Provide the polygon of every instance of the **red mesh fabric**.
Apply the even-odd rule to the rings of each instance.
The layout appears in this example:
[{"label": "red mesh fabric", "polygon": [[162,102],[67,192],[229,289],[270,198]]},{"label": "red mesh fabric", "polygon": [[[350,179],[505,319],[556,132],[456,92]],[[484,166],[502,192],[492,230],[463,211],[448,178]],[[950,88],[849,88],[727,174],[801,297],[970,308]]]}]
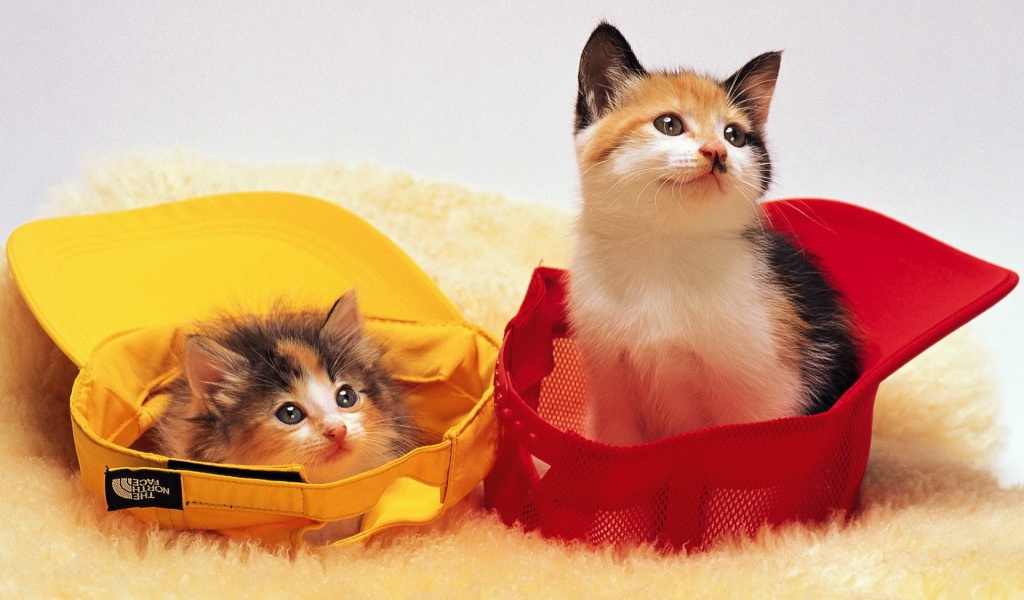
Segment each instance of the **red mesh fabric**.
[{"label": "red mesh fabric", "polygon": [[[789,233],[816,256],[847,299],[866,340],[863,375],[830,411],[819,415],[705,429],[638,446],[616,448],[581,437],[586,394],[578,353],[567,331],[564,310],[566,272],[548,268],[537,268],[520,311],[508,325],[495,376],[495,400],[502,431],[497,461],[485,484],[485,500],[507,524],[519,523],[528,530],[538,529],[546,536],[597,543],[651,543],[669,549],[703,549],[721,535],[752,535],[760,526],[795,520],[820,521],[841,510],[849,514],[856,508],[870,446],[872,410],[878,384],[905,362],[1009,293],[1018,280],[1014,273],[971,257],[884,216],[859,207],[827,200],[788,200],[765,204],[773,226]],[[551,467],[539,476],[535,458]]]}]

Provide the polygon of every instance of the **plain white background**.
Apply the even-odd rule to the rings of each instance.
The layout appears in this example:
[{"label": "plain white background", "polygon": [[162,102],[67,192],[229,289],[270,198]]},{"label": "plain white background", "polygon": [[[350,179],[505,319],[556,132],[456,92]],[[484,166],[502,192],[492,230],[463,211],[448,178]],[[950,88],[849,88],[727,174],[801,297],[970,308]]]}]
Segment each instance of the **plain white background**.
[{"label": "plain white background", "polygon": [[[769,197],[808,196],[837,198],[874,208],[973,254],[1018,271],[1024,270],[1024,210],[1024,66],[1024,20],[1014,2],[795,2],[694,3],[645,1],[581,3],[211,2],[0,2],[0,240],[46,205],[48,189],[80,175],[83,163],[119,155],[180,149],[248,163],[370,161],[430,179],[451,181],[525,200],[575,208],[577,199],[571,128],[579,51],[600,18],[618,25],[647,67],[692,66],[723,77],[763,50],[784,49],[783,65],[768,129],[777,178]],[[971,325],[987,348],[1003,399],[1009,445],[999,467],[1004,484],[1024,484],[1024,292],[1018,290]]]}]

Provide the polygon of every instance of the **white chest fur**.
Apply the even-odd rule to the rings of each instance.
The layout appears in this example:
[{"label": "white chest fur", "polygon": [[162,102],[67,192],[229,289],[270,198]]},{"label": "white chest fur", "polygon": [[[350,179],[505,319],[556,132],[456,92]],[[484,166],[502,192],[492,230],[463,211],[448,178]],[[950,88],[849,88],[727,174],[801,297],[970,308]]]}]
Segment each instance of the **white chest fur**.
[{"label": "white chest fur", "polygon": [[569,305],[574,332],[588,369],[588,435],[608,443],[633,444],[713,425],[769,419],[794,414],[793,404],[800,401],[800,373],[780,362],[777,303],[773,301],[765,267],[755,249],[740,235],[697,238],[682,238],[648,233],[612,242],[581,233],[572,266]]}]

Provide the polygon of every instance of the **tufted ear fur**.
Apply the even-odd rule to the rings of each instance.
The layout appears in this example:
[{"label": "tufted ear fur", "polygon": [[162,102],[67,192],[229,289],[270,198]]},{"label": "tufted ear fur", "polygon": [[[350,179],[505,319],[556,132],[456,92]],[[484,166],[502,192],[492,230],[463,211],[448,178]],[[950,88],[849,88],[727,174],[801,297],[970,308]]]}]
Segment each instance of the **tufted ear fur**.
[{"label": "tufted ear fur", "polygon": [[188,336],[185,346],[185,375],[192,392],[195,414],[204,414],[217,411],[212,400],[215,395],[224,387],[229,373],[237,371],[244,358],[222,346],[211,338],[201,335]]},{"label": "tufted ear fur", "polygon": [[734,103],[749,114],[758,129],[762,128],[767,121],[769,108],[776,84],[781,62],[781,52],[776,51],[762,54],[754,58],[723,82],[722,85]]},{"label": "tufted ear fur", "polygon": [[616,96],[631,78],[645,76],[646,72],[637,59],[623,35],[612,25],[602,22],[592,33],[581,55],[578,78],[578,90],[575,131],[580,131],[602,117],[613,106]]},{"label": "tufted ear fur", "polygon": [[335,303],[328,315],[323,327],[325,331],[330,332],[342,337],[363,332],[363,326],[362,319],[359,313],[356,295],[354,290],[350,290],[342,295]]}]

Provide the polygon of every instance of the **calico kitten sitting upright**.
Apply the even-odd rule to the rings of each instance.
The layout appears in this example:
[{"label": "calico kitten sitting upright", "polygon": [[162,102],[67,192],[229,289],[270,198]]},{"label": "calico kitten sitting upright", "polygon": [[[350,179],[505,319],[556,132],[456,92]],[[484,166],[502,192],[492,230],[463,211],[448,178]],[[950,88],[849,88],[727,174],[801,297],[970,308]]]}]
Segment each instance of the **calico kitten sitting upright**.
[{"label": "calico kitten sitting upright", "polygon": [[[401,388],[380,363],[382,351],[365,336],[353,291],[341,296],[329,313],[309,312],[280,312],[263,317],[248,315],[199,324],[197,333],[188,336],[183,349],[181,376],[171,383],[168,409],[153,428],[155,451],[169,457],[207,462],[247,465],[301,465],[310,484],[332,482],[378,467],[421,445]],[[324,542],[354,534],[359,527],[359,518],[334,523],[307,535],[307,541]]]},{"label": "calico kitten sitting upright", "polygon": [[576,247],[571,263],[568,305],[570,322],[583,357],[588,386],[587,435],[602,442],[629,446],[704,427],[816,413],[829,409],[859,375],[858,350],[849,315],[835,291],[807,254],[783,235],[770,229],[758,203],[771,181],[771,167],[764,141],[764,128],[779,69],[781,53],[760,54],[723,82],[688,71],[661,72],[644,70],[619,30],[603,22],[587,41],[580,62],[575,137],[583,201],[576,228]]}]

